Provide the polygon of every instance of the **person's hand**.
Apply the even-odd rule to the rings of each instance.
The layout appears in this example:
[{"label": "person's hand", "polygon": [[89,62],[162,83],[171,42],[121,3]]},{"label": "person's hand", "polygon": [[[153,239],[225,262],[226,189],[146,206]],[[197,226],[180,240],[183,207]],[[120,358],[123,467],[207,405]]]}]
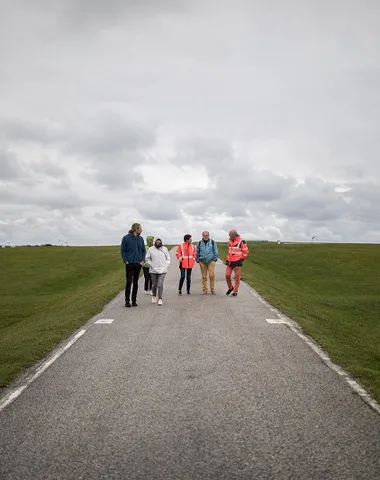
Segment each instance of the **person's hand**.
[{"label": "person's hand", "polygon": [[146,262],[143,261],[139,263],[141,264],[139,265],[142,265]]},{"label": "person's hand", "polygon": [[127,265],[130,263],[127,261],[124,263]]}]

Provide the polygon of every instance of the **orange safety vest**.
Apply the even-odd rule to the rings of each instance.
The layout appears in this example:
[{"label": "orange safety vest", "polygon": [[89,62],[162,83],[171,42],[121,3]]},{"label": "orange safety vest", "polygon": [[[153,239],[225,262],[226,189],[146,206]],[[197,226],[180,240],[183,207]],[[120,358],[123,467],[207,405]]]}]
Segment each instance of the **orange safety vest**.
[{"label": "orange safety vest", "polygon": [[196,247],[192,244],[187,243],[189,242],[185,242],[180,245],[178,245],[176,252],[176,256],[181,263],[183,268],[193,268],[196,260]]},{"label": "orange safety vest", "polygon": [[230,240],[228,243],[228,250],[227,261],[230,262],[234,262],[232,263],[238,262],[244,259],[248,256],[249,252],[248,246],[247,243],[239,236],[234,239],[235,240]]}]

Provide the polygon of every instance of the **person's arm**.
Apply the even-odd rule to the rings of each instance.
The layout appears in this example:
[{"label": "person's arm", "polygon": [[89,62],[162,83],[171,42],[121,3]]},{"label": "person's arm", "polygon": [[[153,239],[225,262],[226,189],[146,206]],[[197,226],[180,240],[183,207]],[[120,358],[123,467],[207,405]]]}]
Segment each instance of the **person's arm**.
[{"label": "person's arm", "polygon": [[127,242],[125,237],[123,237],[121,244],[121,254],[123,262],[126,264],[128,263],[127,258]]},{"label": "person's arm", "polygon": [[140,263],[142,266],[145,262],[146,254],[146,250],[144,241],[142,237],[140,237],[141,252],[143,257],[143,259]]},{"label": "person's arm", "polygon": [[243,256],[243,259],[246,259],[249,253],[248,245],[246,241],[244,240],[242,240],[241,244],[241,248]]},{"label": "person's arm", "polygon": [[214,242],[214,261],[216,262],[218,259],[218,248],[216,242]]},{"label": "person's arm", "polygon": [[176,250],[176,253],[175,254],[178,260],[181,262],[182,258],[181,248],[181,244],[180,246],[179,244]]},{"label": "person's arm", "polygon": [[196,253],[196,262],[199,263],[200,246],[200,240],[197,244],[196,251],[197,255]]},{"label": "person's arm", "polygon": [[146,265],[147,267],[151,267],[151,263],[152,259],[150,250],[149,248],[145,258]]},{"label": "person's arm", "polygon": [[167,266],[168,267],[170,266],[171,260],[169,252],[167,248],[165,246],[165,252],[166,256]]}]

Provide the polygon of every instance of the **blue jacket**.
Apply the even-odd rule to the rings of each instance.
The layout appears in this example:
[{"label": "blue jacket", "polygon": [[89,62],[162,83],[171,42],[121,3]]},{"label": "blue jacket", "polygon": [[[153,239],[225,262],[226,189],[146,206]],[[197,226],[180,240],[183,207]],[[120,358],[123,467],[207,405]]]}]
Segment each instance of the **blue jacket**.
[{"label": "blue jacket", "polygon": [[197,256],[196,260],[198,264],[200,262],[208,264],[213,261],[217,261],[218,257],[218,251],[217,244],[213,240],[209,239],[206,243],[203,239],[198,242],[197,247]]},{"label": "blue jacket", "polygon": [[129,233],[122,238],[121,247],[121,255],[124,263],[128,262],[129,263],[140,263],[145,261],[146,250],[144,240],[141,236],[136,236],[130,233]]}]

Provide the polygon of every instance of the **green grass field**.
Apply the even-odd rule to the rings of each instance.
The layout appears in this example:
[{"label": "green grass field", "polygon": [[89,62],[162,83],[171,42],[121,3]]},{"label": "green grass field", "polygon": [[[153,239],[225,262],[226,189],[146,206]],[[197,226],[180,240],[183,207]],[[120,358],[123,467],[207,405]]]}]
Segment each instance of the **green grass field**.
[{"label": "green grass field", "polygon": [[24,369],[42,358],[56,345],[95,314],[101,311],[103,306],[124,288],[125,277],[119,247],[41,247],[35,248],[22,247],[0,249],[0,387],[5,386]]},{"label": "green grass field", "polygon": [[[380,245],[340,244],[295,244],[249,243],[251,253],[243,267],[243,278],[274,306],[293,319],[328,352],[332,360],[342,366],[354,376],[380,401]],[[224,261],[226,253],[226,244],[219,244],[220,256]]]},{"label": "green grass field", "polygon": [[[292,318],[329,353],[333,361],[341,365],[350,372],[380,401],[380,245],[333,245],[250,243],[251,254],[243,268],[243,278],[275,306]],[[52,247],[0,249],[0,380],[0,386],[5,386],[24,369],[42,358],[56,345],[95,314],[124,287],[125,277],[118,246],[112,247]],[[219,244],[220,258],[225,259],[226,244]]]}]

